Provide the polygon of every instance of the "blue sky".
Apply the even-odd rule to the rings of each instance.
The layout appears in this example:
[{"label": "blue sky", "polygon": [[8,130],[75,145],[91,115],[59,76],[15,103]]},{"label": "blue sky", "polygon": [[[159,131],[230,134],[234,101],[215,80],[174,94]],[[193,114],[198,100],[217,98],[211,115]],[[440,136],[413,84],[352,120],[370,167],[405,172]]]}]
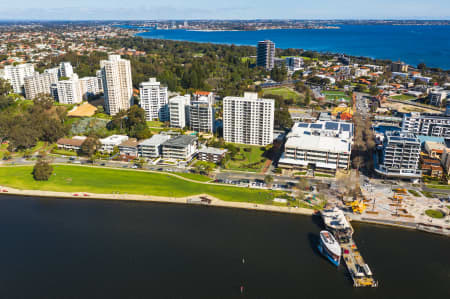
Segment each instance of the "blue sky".
[{"label": "blue sky", "polygon": [[233,0],[220,1],[214,0],[132,0],[128,1],[120,0],[0,0],[0,19],[88,20],[119,19],[238,19],[272,18],[285,19],[380,19],[396,18],[409,19],[450,19],[450,0],[340,0]]}]

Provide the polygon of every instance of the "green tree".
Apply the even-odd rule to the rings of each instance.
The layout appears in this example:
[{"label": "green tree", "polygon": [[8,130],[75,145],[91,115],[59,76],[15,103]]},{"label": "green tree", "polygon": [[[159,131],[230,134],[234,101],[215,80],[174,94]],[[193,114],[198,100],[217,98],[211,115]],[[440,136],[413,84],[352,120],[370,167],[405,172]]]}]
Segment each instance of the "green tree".
[{"label": "green tree", "polygon": [[53,171],[53,167],[46,161],[41,159],[34,165],[33,172],[33,176],[35,180],[40,181],[47,181],[50,177]]},{"label": "green tree", "polygon": [[82,154],[83,154],[90,157],[94,154],[100,149],[101,145],[101,144],[98,138],[94,136],[90,136],[89,138],[88,136],[81,146],[81,150]]},{"label": "green tree", "polygon": [[6,151],[3,156],[3,159],[6,160],[10,160],[12,158],[12,154],[8,151]]},{"label": "green tree", "polygon": [[267,185],[267,186],[271,187],[273,183],[274,179],[273,176],[269,175],[267,175],[264,177],[264,181]]}]

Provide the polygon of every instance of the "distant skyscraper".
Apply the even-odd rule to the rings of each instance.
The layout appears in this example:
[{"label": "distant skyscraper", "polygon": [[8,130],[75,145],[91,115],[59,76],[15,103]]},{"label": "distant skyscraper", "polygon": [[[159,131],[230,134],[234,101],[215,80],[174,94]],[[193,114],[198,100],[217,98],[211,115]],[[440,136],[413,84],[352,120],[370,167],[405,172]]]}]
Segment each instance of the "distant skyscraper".
[{"label": "distant skyscraper", "polygon": [[105,102],[105,109],[108,114],[113,115],[117,114],[120,111],[129,109],[132,102],[133,91],[132,82],[132,78],[130,61],[122,58],[118,55],[109,55],[108,60],[101,60],[100,65],[102,74],[102,78]]},{"label": "distant skyscraper", "polygon": [[20,64],[15,66],[11,65],[9,65],[5,66],[4,71],[4,78],[9,81],[15,93],[22,94],[24,93],[24,78],[29,76],[33,76],[35,71],[34,72],[34,68],[33,64],[27,64]]},{"label": "distant skyscraper", "polygon": [[155,120],[159,119],[161,121],[169,121],[168,108],[168,90],[166,86],[161,86],[160,82],[156,82],[156,78],[150,78],[148,82],[142,82],[140,85],[140,106],[144,109],[146,113],[146,117],[147,121]]},{"label": "distant skyscraper", "polygon": [[257,66],[259,66],[263,67],[268,70],[270,70],[274,67],[275,51],[275,45],[272,41],[268,40],[264,40],[266,41],[261,41],[258,43],[257,50]]},{"label": "distant skyscraper", "polygon": [[270,99],[259,99],[257,93],[250,93],[246,92],[243,97],[225,97],[223,100],[223,133],[225,141],[228,142],[264,146],[273,142],[274,112],[274,100]]}]

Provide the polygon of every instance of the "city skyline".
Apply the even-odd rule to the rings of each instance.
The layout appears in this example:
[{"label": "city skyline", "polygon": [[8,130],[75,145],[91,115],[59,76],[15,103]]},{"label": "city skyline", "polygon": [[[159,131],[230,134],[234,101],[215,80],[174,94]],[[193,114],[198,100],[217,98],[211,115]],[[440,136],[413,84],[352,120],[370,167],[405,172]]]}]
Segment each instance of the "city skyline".
[{"label": "city skyline", "polygon": [[95,2],[84,0],[76,1],[68,0],[64,1],[46,0],[41,1],[38,8],[35,2],[30,0],[24,0],[17,4],[13,4],[0,8],[2,15],[2,20],[108,20],[187,19],[322,19],[450,19],[450,3],[440,0],[431,0],[426,2],[414,0],[413,1],[401,0],[395,2],[383,0],[372,3],[365,3],[363,7],[360,2],[355,0],[350,0],[335,7],[333,2],[329,0],[324,0],[313,3],[302,1],[287,0],[275,3],[267,0],[260,1],[257,5],[250,1],[229,0],[225,6],[222,2],[216,3],[204,0],[194,0],[187,3],[180,0],[172,0],[163,5],[142,0],[135,0],[132,6],[124,7],[123,1],[114,0],[110,1],[100,0]]}]

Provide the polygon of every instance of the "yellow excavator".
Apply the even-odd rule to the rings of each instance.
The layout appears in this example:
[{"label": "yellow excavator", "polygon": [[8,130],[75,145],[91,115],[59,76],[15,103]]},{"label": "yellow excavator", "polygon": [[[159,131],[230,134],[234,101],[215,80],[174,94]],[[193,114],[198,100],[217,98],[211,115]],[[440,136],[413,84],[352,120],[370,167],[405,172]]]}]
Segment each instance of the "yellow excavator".
[{"label": "yellow excavator", "polygon": [[407,190],[403,188],[399,188],[392,190],[396,193],[400,194],[407,195]]},{"label": "yellow excavator", "polygon": [[393,197],[391,198],[395,201],[401,202],[403,200],[403,196],[399,195],[400,194],[395,193]]},{"label": "yellow excavator", "polygon": [[365,211],[366,207],[366,204],[360,199],[356,199],[358,200],[354,200],[351,204],[351,206],[353,213],[355,213],[361,214]]}]

